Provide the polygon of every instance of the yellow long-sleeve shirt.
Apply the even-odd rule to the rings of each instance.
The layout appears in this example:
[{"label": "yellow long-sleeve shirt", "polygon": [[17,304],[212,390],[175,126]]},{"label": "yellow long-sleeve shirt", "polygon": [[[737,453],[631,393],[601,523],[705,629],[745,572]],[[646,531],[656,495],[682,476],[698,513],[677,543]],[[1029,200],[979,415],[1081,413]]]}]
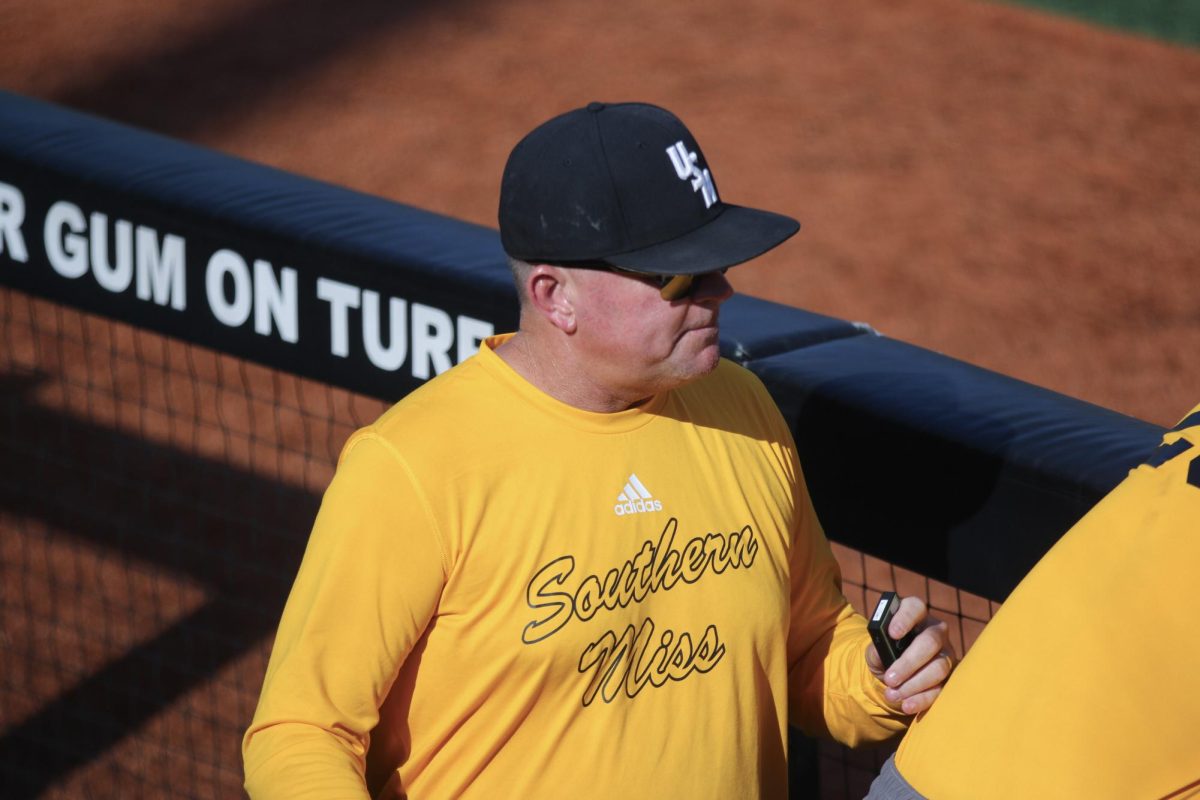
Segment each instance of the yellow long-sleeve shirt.
[{"label": "yellow long-sleeve shirt", "polygon": [[929,711],[916,720],[898,749],[895,766],[916,791],[932,799],[1086,798],[1090,800],[1151,800],[1200,796],[1200,692],[1200,640],[1197,636],[1197,588],[1200,584],[1200,410],[1200,405],[1166,436],[1161,447],[1075,525],[1024,578],[985,629]]},{"label": "yellow long-sleeve shirt", "polygon": [[258,709],[244,742],[247,788],[256,797],[365,797],[364,781],[387,797],[785,797],[787,720],[851,743],[888,737],[906,723],[883,702],[881,686],[865,667],[866,625],[841,596],[837,567],[811,507],[787,426],[756,377],[726,361],[712,375],[628,411],[600,415],[566,406],[529,385],[493,352],[504,337],[494,337],[474,357],[418,389],[348,441],[322,505],[277,634]]}]

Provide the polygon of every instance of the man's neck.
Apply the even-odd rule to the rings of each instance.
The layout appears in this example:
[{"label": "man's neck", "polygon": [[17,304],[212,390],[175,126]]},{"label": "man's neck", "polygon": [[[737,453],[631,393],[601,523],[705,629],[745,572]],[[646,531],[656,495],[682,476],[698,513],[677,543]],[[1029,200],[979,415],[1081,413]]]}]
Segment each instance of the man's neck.
[{"label": "man's neck", "polygon": [[583,410],[601,413],[612,413],[629,409],[646,401],[647,397],[630,397],[598,384],[576,366],[567,352],[539,340],[535,334],[520,331],[496,348],[495,353],[531,385],[563,403]]}]

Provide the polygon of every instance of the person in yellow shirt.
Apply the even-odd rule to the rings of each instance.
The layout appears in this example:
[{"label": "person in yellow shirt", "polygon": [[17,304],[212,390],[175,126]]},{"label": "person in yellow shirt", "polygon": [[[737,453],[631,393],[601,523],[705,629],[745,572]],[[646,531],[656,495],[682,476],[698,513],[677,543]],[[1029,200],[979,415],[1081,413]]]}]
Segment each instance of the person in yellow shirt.
[{"label": "person in yellow shirt", "polygon": [[842,595],[837,566],[812,508],[789,429],[757,377],[718,356],[718,308],[733,293],[723,271],[782,243],[800,227],[789,217],[724,203],[695,139],[673,114],[654,105],[596,103],[546,121],[516,145],[502,179],[499,222],[522,302],[519,331],[485,340],[479,353],[417,389],[347,441],[326,494],[279,626],[258,707],[243,742],[247,792],[254,798],[647,797],[785,797],[787,725],[854,744],[892,737],[933,701],[953,663],[945,624],[928,618],[920,600],[906,597],[891,633],[920,630],[909,650],[885,673],[861,619]]},{"label": "person in yellow shirt", "polygon": [[1200,797],[1200,696],[1195,689],[1200,668],[1196,594],[1200,572],[1200,409],[1199,405],[1163,437],[1162,444],[1060,539],[1010,594],[947,683],[937,705],[916,720],[872,787],[870,800],[1054,798],[1100,800],[1150,800]]}]

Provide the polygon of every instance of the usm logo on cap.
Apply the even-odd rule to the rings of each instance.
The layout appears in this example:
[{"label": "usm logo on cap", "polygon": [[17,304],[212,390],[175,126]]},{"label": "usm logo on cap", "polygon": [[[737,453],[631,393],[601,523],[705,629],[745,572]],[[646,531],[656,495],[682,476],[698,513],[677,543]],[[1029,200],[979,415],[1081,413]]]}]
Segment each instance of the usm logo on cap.
[{"label": "usm logo on cap", "polygon": [[698,154],[693,151],[688,151],[682,139],[666,149],[676,173],[680,180],[690,180],[693,192],[700,192],[708,209],[719,199],[708,168],[701,170],[698,166]]}]

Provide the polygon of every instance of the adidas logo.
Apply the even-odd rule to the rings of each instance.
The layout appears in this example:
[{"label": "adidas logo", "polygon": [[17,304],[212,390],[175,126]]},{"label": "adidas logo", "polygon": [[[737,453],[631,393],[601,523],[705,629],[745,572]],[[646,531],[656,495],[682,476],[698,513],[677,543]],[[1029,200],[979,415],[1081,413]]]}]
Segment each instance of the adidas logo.
[{"label": "adidas logo", "polygon": [[619,516],[644,512],[662,511],[663,507],[660,501],[653,499],[651,495],[635,474],[631,474],[622,492],[618,495],[617,502],[614,506],[615,513]]}]

